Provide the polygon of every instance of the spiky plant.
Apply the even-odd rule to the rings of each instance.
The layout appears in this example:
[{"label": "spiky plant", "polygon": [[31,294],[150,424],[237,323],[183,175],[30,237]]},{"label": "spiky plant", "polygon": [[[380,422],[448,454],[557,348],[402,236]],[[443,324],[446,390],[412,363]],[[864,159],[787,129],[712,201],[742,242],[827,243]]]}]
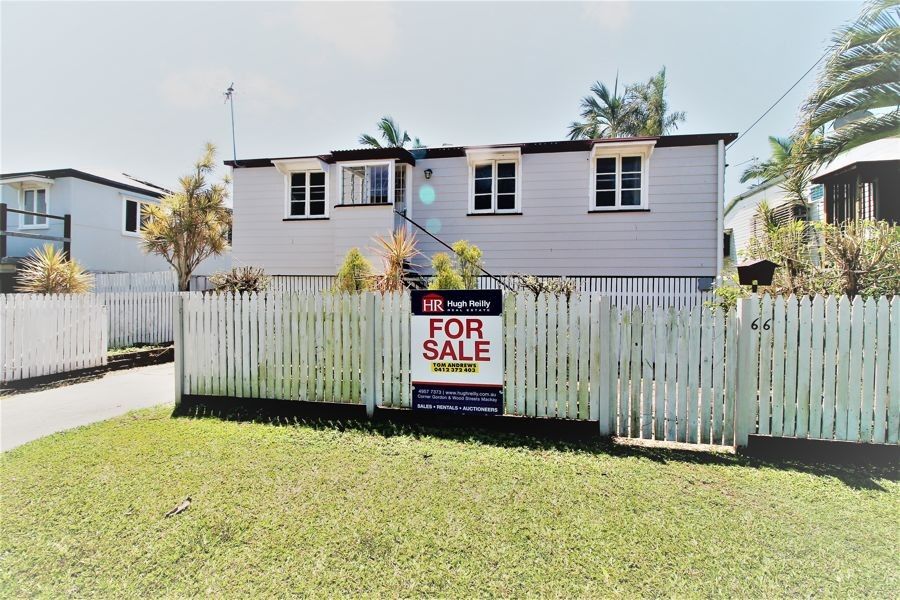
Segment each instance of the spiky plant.
[{"label": "spiky plant", "polygon": [[228,248],[227,236],[232,222],[231,213],[225,203],[228,197],[227,178],[221,183],[209,184],[207,178],[215,169],[215,146],[207,143],[204,155],[195,164],[193,172],[180,179],[181,190],[163,197],[160,205],[149,205],[147,209],[147,221],[142,227],[142,245],[145,251],[161,255],[176,271],[181,292],[188,290],[191,275],[203,260],[211,256],[223,254]]},{"label": "spiky plant", "polygon": [[375,253],[383,260],[383,272],[376,277],[376,289],[383,292],[398,291],[405,289],[405,277],[406,269],[411,266],[411,261],[420,254],[416,247],[416,236],[403,227],[397,227],[388,237],[377,235],[373,239],[376,243]]},{"label": "spiky plant", "polygon": [[822,68],[813,91],[804,104],[798,129],[801,135],[807,136],[837,119],[856,113],[865,115],[839,128],[804,148],[802,161],[810,168],[828,163],[841,153],[871,141],[900,134],[900,3],[896,0],[874,0],[865,4],[857,21],[836,31],[831,52]]},{"label": "spiky plant", "polygon": [[358,140],[361,145],[374,148],[390,148],[392,147],[403,148],[412,141],[412,148],[420,148],[424,147],[418,137],[411,139],[407,131],[401,129],[398,123],[390,116],[383,116],[376,126],[382,141],[369,134],[362,134]]},{"label": "spiky plant", "polygon": [[628,102],[633,105],[633,118],[636,128],[635,134],[641,136],[661,136],[669,133],[685,120],[686,114],[682,111],[670,111],[666,95],[667,87],[666,69],[664,65],[658,73],[651,77],[646,83],[629,86],[626,94]]},{"label": "spiky plant", "polygon": [[569,138],[573,140],[582,139],[625,137],[635,135],[635,126],[634,115],[636,106],[628,102],[625,92],[620,95],[618,91],[618,77],[617,75],[612,91],[601,81],[596,81],[590,88],[591,95],[583,97],[581,101],[581,121],[572,122],[569,127]]},{"label": "spiky plant", "polygon": [[45,244],[43,248],[33,250],[31,256],[25,258],[22,263],[21,269],[17,275],[18,284],[17,289],[22,292],[46,294],[77,294],[89,292],[93,286],[93,276],[84,271],[76,261],[68,259],[64,253],[56,248],[51,244]]},{"label": "spiky plant", "polygon": [[769,136],[768,141],[771,151],[770,158],[762,162],[757,161],[745,169],[741,176],[740,180],[742,184],[754,178],[765,182],[785,174],[792,156],[792,152],[795,144],[794,138],[788,137]]},{"label": "spiky plant", "polygon": [[262,268],[249,266],[243,267],[234,267],[228,271],[218,272],[212,275],[209,280],[216,292],[237,294],[238,293],[253,293],[265,291],[271,282],[271,277],[267,276]]}]

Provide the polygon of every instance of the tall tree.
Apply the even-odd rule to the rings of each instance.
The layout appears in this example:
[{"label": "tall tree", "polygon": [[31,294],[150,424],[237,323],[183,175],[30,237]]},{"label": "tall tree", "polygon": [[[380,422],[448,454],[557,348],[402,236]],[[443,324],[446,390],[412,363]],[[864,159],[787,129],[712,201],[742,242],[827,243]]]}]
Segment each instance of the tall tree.
[{"label": "tall tree", "polygon": [[179,182],[181,189],[164,197],[159,205],[148,206],[142,226],[142,244],[145,251],[161,255],[177,272],[180,291],[188,291],[191,275],[203,260],[211,256],[222,254],[228,247],[227,235],[232,223],[230,209],[224,204],[228,196],[227,179],[221,183],[209,184],[206,178],[214,172],[216,148],[211,144],[207,144],[204,154],[195,164],[193,172],[181,178]]},{"label": "tall tree", "polygon": [[634,115],[635,105],[629,102],[626,93],[619,94],[617,76],[612,91],[601,81],[596,81],[590,88],[591,94],[582,98],[580,114],[582,121],[573,121],[569,127],[569,139],[591,139],[605,137],[626,137],[635,135],[635,128]]},{"label": "tall tree", "polygon": [[651,77],[646,83],[629,86],[627,93],[627,101],[634,106],[633,118],[637,129],[636,134],[640,136],[661,136],[669,133],[685,120],[686,116],[684,111],[670,111],[666,93],[667,82],[665,65],[658,73]]},{"label": "tall tree", "polygon": [[418,137],[411,139],[407,131],[401,129],[398,123],[390,116],[383,116],[377,125],[378,133],[382,141],[369,134],[362,134],[358,140],[361,145],[376,148],[385,148],[396,147],[403,148],[412,141],[412,148],[423,148],[423,145]]},{"label": "tall tree", "polygon": [[741,184],[753,179],[759,179],[763,181],[767,181],[785,174],[791,160],[795,142],[794,138],[786,137],[769,136],[768,139],[771,151],[771,157],[765,161],[757,162],[745,169],[740,179]]},{"label": "tall tree", "polygon": [[867,3],[856,21],[838,30],[833,39],[833,48],[822,69],[813,91],[802,108],[802,115],[798,129],[802,135],[809,136],[818,129],[842,117],[857,113],[863,116],[835,130],[818,140],[808,143],[802,154],[802,166],[811,169],[831,161],[841,153],[874,140],[897,135],[900,131],[900,14],[899,0],[875,0]]}]

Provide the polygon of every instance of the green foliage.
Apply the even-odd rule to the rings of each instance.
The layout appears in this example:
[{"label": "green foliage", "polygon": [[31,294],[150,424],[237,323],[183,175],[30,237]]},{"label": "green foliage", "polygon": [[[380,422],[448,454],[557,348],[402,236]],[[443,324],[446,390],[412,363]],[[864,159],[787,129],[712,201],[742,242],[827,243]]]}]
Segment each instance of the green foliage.
[{"label": "green foliage", "polygon": [[403,148],[412,141],[412,148],[423,148],[424,146],[418,137],[411,139],[407,131],[401,129],[398,123],[391,116],[385,116],[377,123],[377,128],[382,141],[369,134],[362,134],[358,140],[361,145],[374,148],[393,148],[391,147]]},{"label": "green foliage", "polygon": [[760,204],[758,217],[764,229],[750,241],[744,256],[751,259],[768,259],[780,265],[776,270],[772,285],[762,290],[769,293],[802,295],[831,294],[872,296],[900,294],[900,227],[883,221],[865,220],[850,221],[837,225],[796,221],[780,225],[775,223],[770,210],[765,204]]},{"label": "green foliage", "polygon": [[728,311],[736,307],[738,300],[749,296],[749,290],[738,283],[738,278],[736,270],[732,270],[727,275],[723,276],[723,282],[713,290],[714,299],[704,302],[705,306],[712,308],[717,308]]},{"label": "green foliage", "polygon": [[335,286],[335,292],[363,292],[371,289],[372,285],[372,267],[370,263],[362,254],[358,248],[351,248],[346,255],[337,275]]},{"label": "green foliage", "polygon": [[466,240],[459,240],[452,245],[456,258],[458,272],[463,284],[463,289],[477,289],[478,285],[478,278],[482,271],[483,265],[483,253],[479,247],[470,243]]},{"label": "green foliage", "polygon": [[843,152],[878,139],[896,136],[900,130],[900,4],[895,0],[874,0],[865,4],[858,19],[837,31],[833,39],[832,49],[820,73],[814,89],[802,108],[798,132],[805,137],[839,118],[855,115],[860,117],[809,144],[803,151],[802,164],[809,169],[827,163]]},{"label": "green foliage", "polygon": [[681,111],[670,112],[666,95],[666,70],[663,66],[658,73],[653,76],[646,82],[628,85],[620,95],[618,88],[618,76],[611,91],[603,82],[596,81],[590,88],[591,94],[581,100],[581,121],[572,122],[569,127],[569,139],[584,139],[664,135],[674,129],[685,120],[685,113]]},{"label": "green foliage", "polygon": [[51,244],[46,244],[40,249],[34,249],[31,256],[25,258],[16,276],[18,285],[17,289],[21,292],[45,294],[77,294],[89,292],[93,285],[93,277],[84,271],[80,264],[73,260],[69,260],[64,253]]},{"label": "green foliage", "polygon": [[253,293],[265,291],[271,282],[271,278],[265,274],[264,269],[257,267],[248,266],[244,267],[234,267],[228,271],[215,273],[208,279],[216,292],[239,293]]},{"label": "green foliage", "polygon": [[373,238],[377,245],[374,251],[381,257],[383,264],[383,272],[375,278],[375,287],[378,291],[385,292],[401,291],[406,288],[405,279],[407,268],[411,266],[411,261],[420,254],[416,247],[416,236],[400,225],[388,237],[378,235]]},{"label": "green foliage", "polygon": [[474,289],[466,287],[462,276],[457,272],[449,255],[443,252],[437,252],[432,259],[432,269],[434,274],[428,286],[429,289],[448,289],[452,290],[467,289]]},{"label": "green foliage", "polygon": [[[161,406],[51,436],[4,453],[0,462],[3,519],[0,540],[0,597],[9,598],[375,597],[506,598],[664,598],[897,597],[897,516],[900,512],[900,487],[895,468],[760,461],[739,455],[611,443],[605,440],[561,441],[484,430],[423,427],[384,422],[264,420],[251,405],[243,418],[171,418],[172,406]],[[167,520],[161,516],[190,494],[194,502],[186,512]]]},{"label": "green foliage", "polygon": [[223,254],[228,248],[227,236],[232,224],[231,213],[225,202],[228,197],[227,178],[222,183],[208,184],[207,178],[215,169],[215,146],[207,144],[203,157],[195,164],[193,172],[180,179],[181,190],[165,196],[159,205],[148,205],[145,222],[142,226],[142,244],[145,251],[160,255],[177,271],[180,291],[188,291],[191,275],[203,260],[211,256]]},{"label": "green foliage", "polygon": [[536,295],[545,294],[570,298],[573,294],[577,293],[577,285],[576,281],[563,277],[541,278],[528,274],[515,274],[521,287],[530,291]]}]

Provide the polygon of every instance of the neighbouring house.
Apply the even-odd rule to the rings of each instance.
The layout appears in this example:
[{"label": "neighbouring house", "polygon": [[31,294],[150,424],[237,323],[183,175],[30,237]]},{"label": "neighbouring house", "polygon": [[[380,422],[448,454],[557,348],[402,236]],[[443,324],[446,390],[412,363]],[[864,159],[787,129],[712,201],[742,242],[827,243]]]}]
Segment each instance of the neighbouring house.
[{"label": "neighbouring house", "polygon": [[404,225],[416,231],[421,253],[416,270],[429,274],[431,256],[456,240],[466,239],[483,249],[486,268],[496,275],[523,272],[539,275],[672,277],[681,276],[711,278],[720,271],[723,253],[722,222],[725,146],[736,134],[718,134],[517,143],[482,146],[449,146],[409,150],[398,148],[340,150],[313,156],[245,159],[225,162],[233,168],[234,204],[233,256],[236,263],[260,266],[273,275],[334,275],[348,249],[358,246],[378,268],[371,237]]},{"label": "neighbouring house", "polygon": [[[0,187],[6,222],[0,224],[4,244],[0,244],[0,280],[3,292],[13,291],[15,272],[20,261],[33,250],[49,242],[62,247],[66,231],[65,216],[70,215],[70,256],[92,273],[139,273],[165,271],[171,268],[161,256],[144,253],[140,246],[140,234],[144,207],[158,202],[167,192],[162,188],[118,174],[99,175],[76,169],[56,169],[0,174]],[[230,266],[230,256],[210,258],[202,264],[199,273],[207,273]],[[22,211],[35,214],[22,214],[13,211]]]},{"label": "neighbouring house", "polygon": [[846,220],[871,218],[900,223],[900,136],[873,141],[845,152],[830,163],[818,169],[811,177],[803,206],[790,202],[781,185],[783,178],[779,177],[763,182],[731,200],[726,208],[724,221],[726,254],[734,261],[739,261],[750,240],[755,236],[760,225],[757,216],[757,207],[763,200],[774,209],[777,222],[784,223],[795,220],[819,221],[837,224]]}]

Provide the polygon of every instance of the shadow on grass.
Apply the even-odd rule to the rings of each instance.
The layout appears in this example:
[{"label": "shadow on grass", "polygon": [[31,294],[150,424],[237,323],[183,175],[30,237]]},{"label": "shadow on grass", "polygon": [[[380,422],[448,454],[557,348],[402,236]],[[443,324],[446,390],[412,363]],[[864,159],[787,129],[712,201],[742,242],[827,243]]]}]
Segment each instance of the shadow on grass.
[{"label": "shadow on grass", "polygon": [[262,423],[277,426],[303,426],[321,430],[358,431],[389,438],[394,436],[431,437],[461,442],[540,451],[547,450],[647,459],[662,464],[674,462],[713,466],[780,469],[838,479],[850,488],[886,491],[878,480],[900,481],[900,464],[837,464],[796,460],[764,460],[731,453],[700,450],[623,444],[597,434],[596,422],[512,417],[458,416],[416,412],[404,409],[376,409],[373,419],[367,419],[364,406],[347,404],[253,399],[249,401],[222,397],[188,396],[174,410],[172,416],[190,418],[212,418],[229,421]]}]

